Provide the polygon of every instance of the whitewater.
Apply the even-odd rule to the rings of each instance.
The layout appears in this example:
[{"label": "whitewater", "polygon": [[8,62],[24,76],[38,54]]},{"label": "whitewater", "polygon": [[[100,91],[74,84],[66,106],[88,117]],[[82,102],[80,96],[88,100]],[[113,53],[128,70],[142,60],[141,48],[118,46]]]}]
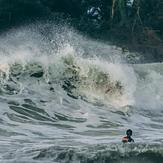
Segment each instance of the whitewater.
[{"label": "whitewater", "polygon": [[[1,34],[0,39],[0,162],[5,163],[23,163],[27,162],[36,163],[68,162],[77,163],[103,163],[107,162],[116,163],[142,163],[146,162],[151,163],[163,163],[163,148],[162,144],[163,140],[163,117],[163,83],[163,63],[137,64],[127,64],[126,57],[134,55],[130,52],[122,53],[121,48],[97,40],[93,40],[84,36],[68,26],[55,25],[50,23],[44,24],[40,24],[35,25],[23,26]],[[133,137],[136,143],[126,144],[120,142],[128,128],[133,129]]]}]

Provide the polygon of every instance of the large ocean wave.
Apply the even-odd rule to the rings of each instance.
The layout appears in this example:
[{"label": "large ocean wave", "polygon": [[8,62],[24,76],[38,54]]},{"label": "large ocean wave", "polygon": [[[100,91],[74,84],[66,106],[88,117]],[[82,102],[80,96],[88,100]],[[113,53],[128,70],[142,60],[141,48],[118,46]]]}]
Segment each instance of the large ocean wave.
[{"label": "large ocean wave", "polygon": [[[162,74],[162,63],[132,65],[125,62],[126,56],[134,56],[130,53],[123,54],[120,48],[101,42],[87,38],[82,36],[74,30],[64,26],[58,26],[51,24],[37,24],[19,28],[10,31],[0,36],[0,79],[0,135],[1,139],[0,158],[2,162],[43,162],[135,162],[146,162],[157,163],[162,162],[162,113],[163,99]],[[121,144],[121,139],[127,128],[132,128],[134,132],[135,144],[125,145]]]}]

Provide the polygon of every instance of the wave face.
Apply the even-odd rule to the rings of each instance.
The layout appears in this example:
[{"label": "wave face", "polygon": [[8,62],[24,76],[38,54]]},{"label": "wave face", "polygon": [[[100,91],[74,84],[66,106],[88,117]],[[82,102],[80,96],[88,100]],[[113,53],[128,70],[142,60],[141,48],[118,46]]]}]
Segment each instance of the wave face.
[{"label": "wave face", "polygon": [[[120,48],[87,38],[79,34],[74,30],[69,27],[62,26],[58,26],[48,23],[43,25],[41,24],[27,26],[12,30],[0,36],[0,132],[0,158],[1,162],[107,162],[115,163],[120,162],[129,163],[127,162],[142,163],[146,162],[155,163],[162,162],[162,125],[163,87],[162,82],[163,76],[162,71],[163,67],[162,63],[131,65],[125,63],[125,56],[131,53],[123,55]],[[125,145],[121,144],[121,139],[127,128],[132,128],[134,132],[133,136],[136,143]]]}]

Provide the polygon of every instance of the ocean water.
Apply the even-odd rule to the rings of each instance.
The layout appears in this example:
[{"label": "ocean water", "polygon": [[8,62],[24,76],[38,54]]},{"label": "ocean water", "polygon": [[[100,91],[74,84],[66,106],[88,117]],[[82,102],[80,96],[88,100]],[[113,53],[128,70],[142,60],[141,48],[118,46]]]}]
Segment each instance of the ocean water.
[{"label": "ocean water", "polygon": [[[0,162],[5,163],[51,163],[55,162],[70,163],[143,163],[163,163],[163,148],[162,144],[163,140],[163,117],[163,83],[163,63],[140,64],[134,65],[126,63],[125,58],[131,55],[131,53],[122,54],[121,49],[115,46],[85,37],[70,27],[48,24],[41,24],[24,26],[8,31],[0,36]],[[133,137],[136,143],[126,144],[120,142],[128,128],[133,129]]]}]

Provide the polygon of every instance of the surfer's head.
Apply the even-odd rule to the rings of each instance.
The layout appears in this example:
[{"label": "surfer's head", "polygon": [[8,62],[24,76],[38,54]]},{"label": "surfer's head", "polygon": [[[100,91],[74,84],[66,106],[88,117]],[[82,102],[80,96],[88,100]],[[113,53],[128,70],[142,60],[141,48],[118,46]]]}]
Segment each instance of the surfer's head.
[{"label": "surfer's head", "polygon": [[129,128],[126,132],[127,137],[128,136],[132,136],[132,130],[130,129]]}]

